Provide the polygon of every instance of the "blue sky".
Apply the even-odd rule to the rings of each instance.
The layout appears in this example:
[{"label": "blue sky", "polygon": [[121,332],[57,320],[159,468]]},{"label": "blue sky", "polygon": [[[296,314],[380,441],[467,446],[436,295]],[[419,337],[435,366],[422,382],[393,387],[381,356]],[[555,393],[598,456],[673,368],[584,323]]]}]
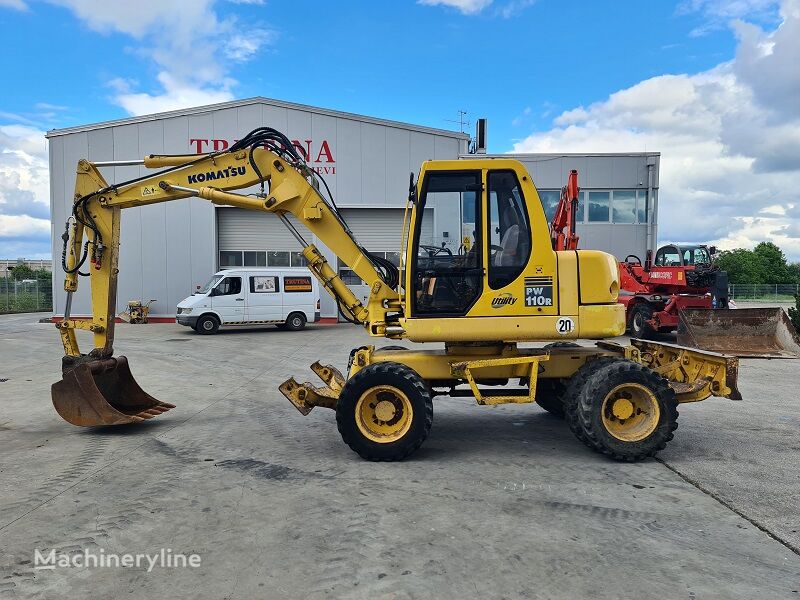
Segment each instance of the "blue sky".
[{"label": "blue sky", "polygon": [[400,0],[382,3],[233,0],[0,0],[5,81],[14,83],[0,99],[0,258],[49,256],[45,130],[230,99],[258,95],[443,128],[457,128],[458,109],[467,110],[467,120],[486,115],[490,123],[490,151],[622,151],[659,150],[663,153],[661,238],[673,240],[716,241],[725,246],[748,245],[771,238],[800,260],[800,157],[800,137],[800,80],[795,63],[800,54],[800,8],[797,0],[568,1],[546,0]]}]

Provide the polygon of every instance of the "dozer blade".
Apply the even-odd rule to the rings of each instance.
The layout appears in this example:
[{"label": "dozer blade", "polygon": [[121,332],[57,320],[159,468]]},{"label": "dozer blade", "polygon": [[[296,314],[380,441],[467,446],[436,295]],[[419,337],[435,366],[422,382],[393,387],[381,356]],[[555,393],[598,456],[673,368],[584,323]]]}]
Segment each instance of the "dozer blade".
[{"label": "dozer blade", "polygon": [[800,358],[800,338],[783,308],[754,308],[750,309],[722,309],[710,310],[696,309],[680,311],[677,340],[679,345],[741,357],[780,358]]},{"label": "dozer blade", "polygon": [[53,404],[59,415],[68,422],[74,425],[88,427],[135,423],[150,419],[176,406],[159,401],[142,390],[132,376],[127,359],[123,356],[119,357],[86,361],[64,372],[62,380],[52,385],[51,391]]}]

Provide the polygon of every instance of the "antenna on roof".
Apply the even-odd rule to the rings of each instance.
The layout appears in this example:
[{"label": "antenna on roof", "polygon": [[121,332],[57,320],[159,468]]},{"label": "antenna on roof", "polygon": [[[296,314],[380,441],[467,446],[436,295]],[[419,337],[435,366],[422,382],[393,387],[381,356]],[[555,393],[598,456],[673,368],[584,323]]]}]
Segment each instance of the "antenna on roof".
[{"label": "antenna on roof", "polygon": [[463,133],[465,132],[465,127],[469,127],[470,123],[469,121],[465,119],[467,112],[463,110],[458,110],[459,120],[448,119],[444,119],[445,121],[453,123],[458,123],[460,127],[460,132]]}]

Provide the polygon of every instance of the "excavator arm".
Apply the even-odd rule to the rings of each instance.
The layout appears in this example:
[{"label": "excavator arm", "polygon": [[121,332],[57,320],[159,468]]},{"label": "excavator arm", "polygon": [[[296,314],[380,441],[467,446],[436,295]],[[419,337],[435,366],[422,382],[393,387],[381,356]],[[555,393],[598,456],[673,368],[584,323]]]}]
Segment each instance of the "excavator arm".
[{"label": "excavator arm", "polygon": [[[53,386],[53,403],[63,418],[78,425],[96,425],[129,422],[156,415],[150,413],[166,405],[143,393],[131,376],[123,357],[113,359],[121,214],[124,209],[193,197],[201,198],[216,204],[276,214],[298,240],[309,269],[334,298],[346,319],[364,325],[372,336],[393,335],[387,331],[387,319],[402,313],[398,273],[390,264],[359,246],[331,199],[327,201],[320,192],[320,180],[285,136],[267,127],[252,131],[227,151],[203,155],[149,156],[140,161],[94,162],[82,160],[78,164],[73,211],[64,234],[63,268],[66,274],[64,288],[67,293],[64,319],[57,323],[65,352],[62,368],[64,379]],[[316,246],[308,242],[287,217],[290,213],[371,287],[368,303],[364,305],[340,278]],[[134,164],[152,168],[167,167],[155,174],[116,184],[107,184],[99,168]],[[88,275],[91,285],[92,316],[90,320],[71,319],[72,294],[78,289],[79,275]],[[94,348],[87,354],[81,354],[75,330],[87,330],[93,334]],[[260,191],[248,195],[232,192],[256,185]],[[107,404],[118,414],[103,414]]]},{"label": "excavator arm", "polygon": [[568,179],[567,185],[562,188],[560,199],[555,213],[550,225],[550,233],[553,249],[557,251],[568,250],[574,250],[578,248],[579,237],[576,233],[576,220],[579,204],[578,194],[580,189],[578,185],[578,170],[571,170]]}]

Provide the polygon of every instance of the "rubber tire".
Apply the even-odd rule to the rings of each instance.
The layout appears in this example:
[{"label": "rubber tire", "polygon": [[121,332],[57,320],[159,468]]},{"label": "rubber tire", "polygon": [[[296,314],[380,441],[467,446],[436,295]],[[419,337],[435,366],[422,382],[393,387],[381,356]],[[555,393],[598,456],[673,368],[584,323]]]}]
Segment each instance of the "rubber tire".
[{"label": "rubber tire", "polygon": [[[345,443],[362,458],[371,461],[399,461],[405,459],[418,449],[428,436],[433,422],[433,403],[429,389],[425,382],[415,371],[404,365],[393,362],[381,362],[372,364],[362,369],[347,381],[340,394],[336,407],[336,419],[338,429]],[[362,434],[357,425],[355,411],[358,400],[368,389],[379,385],[390,385],[396,387],[405,393],[411,403],[413,411],[412,423],[406,435],[396,441],[382,444],[370,440]]]},{"label": "rubber tire", "polygon": [[579,395],[589,378],[598,370],[604,366],[614,362],[624,360],[618,357],[601,356],[587,361],[569,378],[563,396],[564,418],[570,429],[577,439],[585,443],[583,430],[580,424],[577,411],[578,407]]},{"label": "rubber tire", "polygon": [[[645,322],[652,318],[653,312],[652,308],[645,304],[639,303],[634,306],[631,312],[628,325],[628,329],[631,337],[638,339],[649,339],[656,332]],[[642,325],[640,329],[635,328],[635,324],[638,316],[642,321]]]},{"label": "rubber tire", "polygon": [[561,419],[565,418],[564,394],[567,386],[561,379],[542,379],[537,381],[536,388],[536,404],[552,415]]},{"label": "rubber tire", "polygon": [[[196,326],[196,331],[202,335],[212,335],[218,332],[220,324],[217,318],[212,315],[203,315],[198,320]],[[209,327],[206,327],[205,323],[210,323]]]},{"label": "rubber tire", "polygon": [[[667,443],[673,439],[677,426],[678,410],[674,392],[665,379],[644,366],[629,360],[617,360],[599,367],[588,377],[579,393],[576,409],[577,421],[582,433],[581,440],[590,448],[616,460],[630,462],[639,461],[652,456],[666,447]],[[660,410],[659,422],[654,431],[645,439],[634,442],[628,442],[617,439],[608,432],[603,424],[601,414],[603,400],[614,387],[629,382],[638,383],[647,387],[655,394]]]},{"label": "rubber tire", "polygon": [[284,329],[291,331],[297,331],[302,330],[305,326],[307,321],[305,316],[303,313],[295,312],[289,315],[286,320],[284,324]]}]

